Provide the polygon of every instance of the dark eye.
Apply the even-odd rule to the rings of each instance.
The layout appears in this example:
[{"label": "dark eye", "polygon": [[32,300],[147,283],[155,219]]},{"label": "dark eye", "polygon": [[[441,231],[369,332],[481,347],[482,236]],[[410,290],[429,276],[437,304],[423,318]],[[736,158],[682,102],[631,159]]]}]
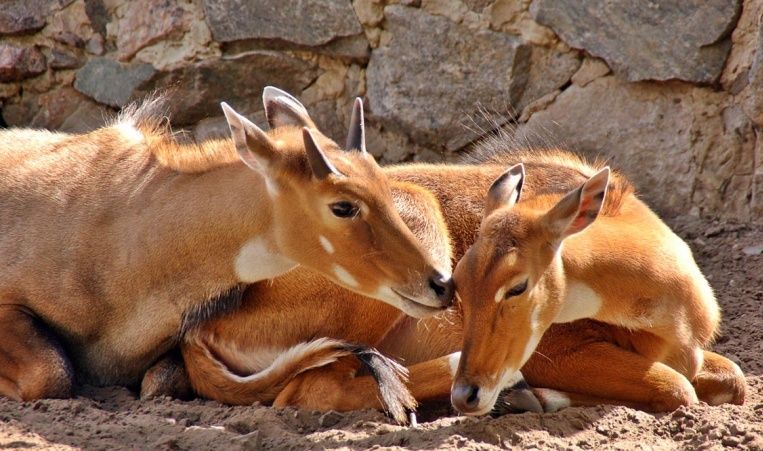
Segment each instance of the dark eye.
[{"label": "dark eye", "polygon": [[521,283],[516,285],[506,292],[505,297],[506,300],[510,297],[516,296],[520,295],[525,292],[527,288],[528,282],[526,279],[525,281]]},{"label": "dark eye", "polygon": [[358,206],[350,202],[346,201],[341,201],[330,204],[329,207],[334,215],[340,218],[352,218],[358,215],[359,210]]}]

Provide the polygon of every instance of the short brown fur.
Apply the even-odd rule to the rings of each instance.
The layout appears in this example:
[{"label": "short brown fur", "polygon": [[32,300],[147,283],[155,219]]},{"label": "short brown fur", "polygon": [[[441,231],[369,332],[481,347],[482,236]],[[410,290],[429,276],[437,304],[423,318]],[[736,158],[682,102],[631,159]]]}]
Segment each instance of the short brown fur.
[{"label": "short brown fur", "polygon": [[[230,375],[257,375],[264,365],[247,366],[237,362],[248,361],[266,351],[273,355],[267,362],[302,342],[325,337],[377,347],[384,352],[405,362],[410,372],[409,388],[419,402],[448,396],[453,382],[453,362],[457,360],[464,330],[460,309],[422,320],[410,318],[391,308],[346,291],[307,271],[295,271],[266,286],[247,291],[242,310],[204,325],[182,345],[186,365],[198,394],[233,404],[246,404],[256,401],[324,410],[346,410],[364,408],[381,408],[374,381],[368,376],[355,375],[358,365],[351,357],[337,357],[337,361],[317,369],[306,369],[313,361],[311,356],[300,366],[299,359],[291,360],[299,369],[286,371],[266,383],[243,383]],[[587,406],[594,398],[604,402],[634,405],[649,410],[665,410],[687,403],[693,393],[675,397],[687,388],[681,378],[669,372],[656,374],[653,380],[632,385],[642,391],[629,394],[622,391],[596,394],[597,378],[622,389],[631,381],[624,378],[620,367],[614,371],[590,370],[597,363],[598,347],[607,347],[620,356],[626,366],[634,362],[659,359],[659,355],[641,356],[644,340],[639,333],[620,327],[587,320],[551,326],[522,370],[532,385],[560,390],[536,390],[537,396],[550,411],[555,407],[547,399],[548,393],[574,389],[582,391],[572,401]],[[576,188],[602,166],[587,166],[576,156],[557,150],[551,152],[511,153],[491,156],[488,163],[480,165],[404,165],[384,169],[396,182],[394,192],[409,184],[425,188],[434,194],[451,236],[454,260],[461,258],[474,241],[483,215],[484,196],[490,184],[510,164],[524,160],[528,173],[523,190],[526,197],[548,196],[547,203],[562,193]],[[731,362],[718,356],[734,368],[715,372],[708,368],[708,379],[718,382],[713,388],[737,403],[744,399],[744,379]],[[605,206],[605,216],[615,216],[630,202],[640,204],[633,196],[633,188],[622,176],[615,174],[610,183],[610,195]],[[429,249],[441,247],[441,243],[421,233],[421,223],[440,221],[424,197],[412,206],[421,209],[420,213],[401,214]],[[482,324],[469,324],[465,332],[489,330],[489,315]],[[583,381],[586,387],[564,385],[571,381]],[[661,392],[652,390],[649,384],[668,387]],[[699,387],[703,384],[698,376],[693,382]],[[700,399],[710,400],[697,388]],[[215,349],[216,358],[212,358],[209,349]],[[314,300],[319,300],[320,308],[314,308]],[[500,358],[491,363],[501,366]]]},{"label": "short brown fur", "polygon": [[[176,343],[189,318],[209,316],[236,305],[213,303],[242,283],[265,281],[303,264],[356,291],[371,296],[391,288],[407,294],[406,300],[382,293],[385,301],[397,303],[422,316],[449,306],[450,266],[435,268],[433,259],[416,240],[395,211],[385,176],[369,154],[355,150],[346,152],[318,131],[298,101],[282,91],[266,88],[263,98],[274,119],[268,134],[226,106],[224,110],[234,138],[201,144],[178,144],[162,121],[162,98],[151,98],[140,107],[129,108],[114,124],[80,135],[14,129],[0,132],[0,307],[4,318],[31,317],[25,323],[30,335],[41,334],[37,322],[51,331],[50,338],[23,341],[9,329],[0,328],[0,355],[23,356],[0,366],[0,395],[23,399],[67,394],[73,382],[70,359],[80,382],[99,384],[136,384],[149,366]],[[333,216],[328,202],[355,202],[361,209],[352,219]],[[307,163],[311,156],[343,172],[317,177],[321,167]],[[443,275],[439,293],[430,287],[433,273]],[[356,104],[356,126],[362,128],[362,103]],[[48,373],[58,384],[34,375]],[[337,247],[331,253],[324,240]]]}]

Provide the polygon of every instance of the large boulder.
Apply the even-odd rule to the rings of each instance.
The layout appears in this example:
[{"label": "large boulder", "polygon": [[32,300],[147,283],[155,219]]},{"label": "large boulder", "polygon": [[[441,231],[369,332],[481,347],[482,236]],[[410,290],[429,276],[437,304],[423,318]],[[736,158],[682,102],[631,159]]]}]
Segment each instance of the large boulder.
[{"label": "large boulder", "polygon": [[90,59],[87,64],[77,71],[74,87],[80,92],[103,104],[115,107],[125,106],[131,99],[136,89],[143,83],[150,79],[156,71],[150,64],[123,64],[104,57]]},{"label": "large boulder", "polygon": [[206,19],[215,40],[219,42],[227,42],[248,39],[272,39],[310,46],[320,46],[338,38],[362,34],[362,28],[349,1],[325,0],[304,1],[300,0],[255,0],[251,1],[233,0],[204,0]]},{"label": "large boulder", "polygon": [[754,135],[751,124],[738,107],[728,107],[721,93],[677,82],[663,84],[627,83],[612,75],[590,81],[586,86],[573,85],[564,90],[547,109],[536,113],[517,129],[513,142],[540,146],[557,145],[579,152],[592,159],[601,158],[630,177],[649,204],[666,214],[688,213],[694,203],[701,214],[720,214],[749,219],[750,213],[748,199],[751,194]]},{"label": "large boulder", "polygon": [[120,60],[128,60],[143,48],[167,37],[179,37],[190,28],[192,17],[190,13],[178,5],[175,1],[165,0],[139,0],[128,4],[124,15],[118,22],[119,32],[116,39]]},{"label": "large boulder", "polygon": [[238,55],[209,59],[168,72],[158,72],[142,84],[132,97],[137,98],[156,89],[163,90],[170,90],[173,99],[171,107],[173,122],[180,125],[192,124],[205,118],[219,115],[220,111],[219,102],[225,101],[238,110],[248,114],[262,109],[261,102],[262,89],[268,85],[274,85],[298,96],[319,74],[319,70],[314,64],[280,52],[264,51],[254,51]]},{"label": "large boulder", "polygon": [[53,0],[4,0],[0,8],[0,35],[13,35],[30,33],[38,30],[44,27],[46,23],[46,18],[51,6],[57,2]]},{"label": "large boulder", "polygon": [[10,82],[19,81],[36,76],[46,71],[46,58],[37,47],[20,47],[9,44],[0,43],[0,82]]},{"label": "large boulder", "polygon": [[604,59],[615,72],[630,81],[678,79],[701,83],[713,83],[719,78],[731,45],[729,37],[740,11],[740,0],[664,0],[646,3],[629,0],[535,0],[530,7],[536,21],[551,28],[569,45]]},{"label": "large boulder", "polygon": [[[442,146],[449,150],[456,150],[478,137],[486,123],[482,121],[481,109],[509,116],[508,112],[516,107],[527,83],[532,48],[520,40],[502,33],[485,30],[475,31],[454,23],[444,17],[436,16],[415,8],[393,5],[385,8],[385,31],[389,34],[386,42],[372,53],[367,72],[367,93],[371,112],[386,128],[409,135],[419,143]],[[426,39],[422,38],[421,30],[427,30]],[[472,117],[475,123],[468,126]]]}]

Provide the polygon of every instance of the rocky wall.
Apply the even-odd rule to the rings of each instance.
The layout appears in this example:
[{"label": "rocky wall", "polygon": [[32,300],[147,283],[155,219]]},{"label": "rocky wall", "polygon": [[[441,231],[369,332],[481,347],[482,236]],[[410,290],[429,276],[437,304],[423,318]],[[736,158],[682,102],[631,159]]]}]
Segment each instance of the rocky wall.
[{"label": "rocky wall", "polygon": [[763,36],[763,0],[657,0],[641,2],[626,0],[310,0],[4,0],[0,5],[0,101],[3,126],[27,126],[77,132],[97,127],[128,103],[155,89],[171,90],[174,128],[199,141],[228,132],[218,104],[223,100],[262,123],[261,88],[272,83],[298,96],[308,107],[319,126],[336,139],[343,138],[353,97],[362,95],[366,101],[369,149],[384,162],[455,160],[481,138],[502,129],[518,144],[563,146],[610,162],[633,178],[644,198],[663,214],[689,214],[755,221],[763,219],[763,141],[758,137],[763,123]]}]

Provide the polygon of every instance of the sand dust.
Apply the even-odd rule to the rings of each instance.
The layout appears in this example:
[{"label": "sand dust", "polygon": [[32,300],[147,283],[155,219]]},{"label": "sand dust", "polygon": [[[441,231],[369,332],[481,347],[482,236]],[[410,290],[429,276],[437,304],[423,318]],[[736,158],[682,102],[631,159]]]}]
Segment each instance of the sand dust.
[{"label": "sand dust", "polygon": [[744,449],[763,449],[763,253],[752,255],[755,247],[763,245],[763,227],[683,218],[669,222],[691,245],[699,262],[715,289],[724,312],[723,329],[714,349],[737,362],[748,376],[748,398],[745,406],[710,407],[702,403],[670,413],[656,415],[622,407],[569,408],[557,413],[541,415],[530,413],[493,418],[472,418],[455,416],[446,403],[428,407],[419,414],[419,426],[415,428],[397,426],[381,413],[369,411],[344,414],[304,412],[291,409],[279,410],[260,406],[227,407],[215,402],[196,400],[187,402],[165,399],[140,402],[135,393],[123,388],[81,388],[75,400],[42,400],[25,404],[0,399],[0,448],[101,449],[127,448],[138,449],[349,449],[379,447],[422,449],[493,449],[508,448],[571,449],[719,449],[725,447]]}]

